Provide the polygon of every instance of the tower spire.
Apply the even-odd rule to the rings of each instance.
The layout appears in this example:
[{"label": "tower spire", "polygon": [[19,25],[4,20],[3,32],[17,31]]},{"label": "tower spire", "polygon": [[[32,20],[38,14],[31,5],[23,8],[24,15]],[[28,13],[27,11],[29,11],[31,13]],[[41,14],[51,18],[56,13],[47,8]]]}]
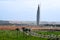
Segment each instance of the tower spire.
[{"label": "tower spire", "polygon": [[37,26],[39,26],[39,22],[40,16],[40,8],[38,4],[37,15]]}]

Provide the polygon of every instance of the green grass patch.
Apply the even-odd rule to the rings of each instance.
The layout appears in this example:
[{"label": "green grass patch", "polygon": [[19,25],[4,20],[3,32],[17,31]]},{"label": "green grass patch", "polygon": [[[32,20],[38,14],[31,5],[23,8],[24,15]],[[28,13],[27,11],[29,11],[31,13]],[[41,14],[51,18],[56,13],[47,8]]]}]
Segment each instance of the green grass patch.
[{"label": "green grass patch", "polygon": [[8,30],[0,30],[0,40],[46,40],[48,39],[36,37],[29,35],[27,35],[22,32],[15,30],[14,31]]},{"label": "green grass patch", "polygon": [[56,35],[60,35],[60,31],[33,31],[39,34],[51,35],[52,34]]}]

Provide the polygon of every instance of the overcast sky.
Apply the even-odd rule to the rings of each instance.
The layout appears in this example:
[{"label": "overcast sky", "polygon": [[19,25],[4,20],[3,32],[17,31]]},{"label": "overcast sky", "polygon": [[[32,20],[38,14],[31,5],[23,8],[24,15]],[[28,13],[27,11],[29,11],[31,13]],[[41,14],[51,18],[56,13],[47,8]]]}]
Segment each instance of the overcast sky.
[{"label": "overcast sky", "polygon": [[40,17],[41,21],[58,21],[59,23],[60,19],[60,0],[0,0],[0,20],[11,20],[24,21],[36,21],[36,17],[38,4],[40,5],[40,9],[41,13],[40,11],[41,15],[40,13],[41,17],[40,15],[41,19]]}]

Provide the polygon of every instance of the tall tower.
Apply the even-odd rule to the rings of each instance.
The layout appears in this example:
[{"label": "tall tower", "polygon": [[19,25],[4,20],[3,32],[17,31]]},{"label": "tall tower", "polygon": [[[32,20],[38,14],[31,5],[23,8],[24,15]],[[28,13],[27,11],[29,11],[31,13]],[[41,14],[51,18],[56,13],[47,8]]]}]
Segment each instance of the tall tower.
[{"label": "tall tower", "polygon": [[37,15],[37,19],[36,23],[37,21],[37,26],[39,26],[39,22],[40,16],[40,8],[38,4]]}]

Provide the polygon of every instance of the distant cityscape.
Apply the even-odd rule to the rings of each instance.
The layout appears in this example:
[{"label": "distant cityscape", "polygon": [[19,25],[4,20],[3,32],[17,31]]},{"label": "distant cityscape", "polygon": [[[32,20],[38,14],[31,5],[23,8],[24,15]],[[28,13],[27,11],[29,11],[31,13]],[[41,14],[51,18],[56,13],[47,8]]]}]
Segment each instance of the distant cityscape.
[{"label": "distant cityscape", "polygon": [[54,27],[58,26],[59,27],[60,26],[60,22],[50,22],[44,21],[40,21],[40,8],[38,4],[37,14],[36,19],[36,21],[8,21],[0,20],[0,25],[15,25],[19,26],[23,26],[27,25],[25,26],[29,25],[27,26],[31,25],[29,26],[35,26],[33,25],[38,26],[56,26]]},{"label": "distant cityscape", "polygon": [[[4,21],[0,20],[0,25],[15,25],[19,26],[28,25],[37,25],[36,22],[37,21]],[[60,22],[48,22],[42,21],[38,23],[40,24],[38,25],[43,26],[60,26]]]}]

